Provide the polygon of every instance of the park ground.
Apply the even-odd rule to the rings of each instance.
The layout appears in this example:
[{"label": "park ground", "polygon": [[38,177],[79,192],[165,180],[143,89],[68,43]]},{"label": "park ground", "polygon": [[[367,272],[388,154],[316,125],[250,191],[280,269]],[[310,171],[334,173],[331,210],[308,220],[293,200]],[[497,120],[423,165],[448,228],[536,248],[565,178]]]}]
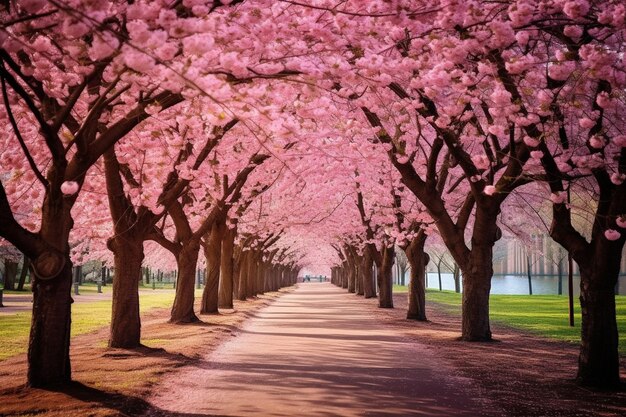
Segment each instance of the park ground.
[{"label": "park ground", "polygon": [[[219,315],[203,316],[201,324],[182,326],[167,324],[170,291],[162,290],[145,296],[142,331],[145,348],[131,351],[106,348],[107,328],[101,322],[94,328],[86,327],[72,339],[72,355],[75,384],[61,393],[24,388],[26,362],[25,353],[18,353],[0,362],[0,416],[105,416],[136,415],[184,417],[211,414],[181,410],[188,403],[181,391],[209,403],[215,391],[201,392],[202,386],[182,386],[181,382],[223,371],[207,365],[219,358],[230,361],[229,369],[240,358],[242,346],[254,341],[277,309],[287,322],[307,313],[313,322],[320,322],[323,312],[287,311],[284,307],[304,305],[315,297],[302,297],[303,292],[314,290],[334,304],[326,312],[330,318],[347,312],[338,308],[349,308],[350,320],[360,317],[361,333],[345,326],[343,335],[334,330],[333,337],[306,337],[323,345],[325,362],[316,372],[326,375],[349,364],[370,361],[378,353],[373,347],[367,357],[353,346],[385,346],[392,341],[399,354],[378,356],[385,361],[379,384],[396,380],[407,382],[416,376],[405,373],[425,370],[437,387],[427,392],[433,401],[444,399],[446,406],[455,409],[480,405],[482,415],[531,416],[626,416],[626,392],[608,393],[586,390],[575,385],[577,346],[565,340],[552,340],[540,335],[542,328],[521,330],[496,319],[493,326],[496,343],[464,343],[457,340],[460,330],[460,320],[454,304],[454,294],[429,294],[429,299],[438,299],[438,304],[430,302],[428,307],[429,323],[418,323],[405,320],[406,294],[397,293],[394,298],[396,309],[378,309],[376,299],[365,300],[326,284],[308,283],[300,286],[262,295],[255,300],[236,304],[234,310]],[[314,366],[321,356],[307,350],[282,354],[295,354],[304,366]],[[263,380],[265,374],[276,377],[278,366],[273,362],[255,369],[256,378]],[[424,381],[416,380],[415,387],[389,387],[390,392],[397,392],[400,397],[415,390],[425,390]],[[421,408],[416,402],[413,415],[455,415],[451,410],[435,414],[436,408]],[[370,415],[401,415],[401,403],[397,413],[385,413],[377,407],[375,396],[369,401]],[[338,415],[331,409],[324,413],[329,401],[327,396],[316,413],[313,407],[308,415]],[[285,380],[280,387],[286,399],[294,388]],[[366,325],[384,328],[384,334],[368,333]],[[366,391],[370,381],[366,379],[360,387]],[[270,357],[258,355],[259,364]],[[100,301],[100,308],[106,310],[106,301]],[[253,394],[256,388],[252,385],[246,388]],[[95,309],[106,321],[105,312]],[[91,302],[83,302],[84,307],[93,306]],[[336,384],[329,378],[330,389]],[[0,334],[0,344],[7,339]],[[314,405],[315,398],[306,398]],[[79,301],[74,308],[80,311]],[[319,310],[322,305],[311,305]]]}]

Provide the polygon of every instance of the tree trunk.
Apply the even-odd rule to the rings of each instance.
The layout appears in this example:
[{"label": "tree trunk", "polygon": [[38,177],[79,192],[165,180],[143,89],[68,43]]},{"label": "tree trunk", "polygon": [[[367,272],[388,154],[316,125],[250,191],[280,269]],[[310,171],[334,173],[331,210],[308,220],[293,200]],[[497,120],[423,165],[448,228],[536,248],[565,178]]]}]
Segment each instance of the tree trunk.
[{"label": "tree trunk", "polygon": [[29,274],[30,262],[30,258],[24,255],[23,258],[23,263],[21,272],[17,288],[18,291],[23,291],[26,280],[26,278]]},{"label": "tree trunk", "polygon": [[36,278],[32,279],[33,307],[28,354],[28,385],[32,387],[54,387],[71,382],[71,370],[69,352],[70,342],[71,308],[72,299],[70,295],[72,280],[72,264],[68,254],[65,260],[65,265],[59,274],[54,278],[44,280]]},{"label": "tree trunk", "polygon": [[581,268],[580,299],[582,315],[581,330],[581,343],[577,378],[582,385],[606,389],[615,389],[620,387],[619,370],[618,335],[616,318],[615,287],[619,274],[621,259],[621,245],[611,241],[605,240],[601,242],[596,242],[594,254],[589,268]]},{"label": "tree trunk", "polygon": [[233,297],[238,297],[239,293],[240,272],[241,260],[241,253],[238,247],[235,247],[233,253]]},{"label": "tree trunk", "polygon": [[411,268],[411,279],[409,285],[407,319],[422,321],[427,321],[425,306],[425,270],[429,260],[429,256],[424,252],[424,248],[427,236],[423,231],[419,231],[405,250],[406,255]]},{"label": "tree trunk", "polygon": [[355,258],[354,262],[355,272],[355,291],[356,295],[364,296],[364,275],[362,271],[363,264],[362,257],[358,255],[355,250]]},{"label": "tree trunk", "polygon": [[226,230],[222,243],[221,252],[221,276],[219,286],[219,308],[233,309],[234,259],[234,242],[237,232],[235,228]]},{"label": "tree trunk", "polygon": [[363,294],[365,298],[372,298],[376,297],[376,292],[374,286],[372,270],[373,264],[373,259],[370,252],[370,248],[365,248],[363,254],[361,271],[363,283]]},{"label": "tree trunk", "polygon": [[141,324],[139,310],[139,283],[142,271],[141,267],[144,256],[142,239],[131,240],[118,235],[110,241],[109,245],[114,255],[115,277],[113,281],[112,300],[112,316],[110,330],[109,346],[115,348],[135,348],[140,346]]},{"label": "tree trunk", "polygon": [[[557,266],[558,279],[557,292],[558,296],[563,294],[563,257],[561,256],[561,252],[559,252],[559,258]],[[558,249],[562,250],[560,247]]]},{"label": "tree trunk", "polygon": [[259,260],[257,274],[257,282],[256,280],[257,287],[257,294],[264,294],[266,290],[268,278],[268,267],[269,265],[267,261],[263,260],[261,255],[261,259]]},{"label": "tree trunk", "polygon": [[240,301],[245,301],[249,295],[248,288],[248,280],[247,275],[249,267],[250,257],[250,251],[242,251],[239,264],[239,278],[237,298]]},{"label": "tree trunk", "polygon": [[346,251],[346,256],[348,267],[347,289],[349,293],[356,293],[356,259],[351,248]]},{"label": "tree trunk", "polygon": [[457,263],[455,261],[454,265],[453,278],[454,279],[455,291],[456,293],[460,293],[461,291],[460,278],[460,269]]},{"label": "tree trunk", "polygon": [[248,291],[248,297],[256,297],[256,280],[258,273],[258,259],[257,254],[255,249],[252,249],[249,254],[248,266],[246,275]]},{"label": "tree trunk", "polygon": [[199,242],[194,239],[190,240],[182,243],[182,247],[180,251],[176,256],[178,275],[175,299],[171,311],[170,322],[175,323],[191,323],[200,321],[194,312],[195,290],[196,273],[200,247]]},{"label": "tree trunk", "polygon": [[4,290],[15,290],[15,282],[16,280],[18,263],[10,260],[5,258],[4,263]]},{"label": "tree trunk", "polygon": [[395,252],[394,247],[386,247],[382,249],[383,253],[381,267],[377,270],[379,290],[379,308],[393,308],[393,299],[392,295],[393,282],[392,278],[393,260]]},{"label": "tree trunk", "polygon": [[464,283],[462,301],[462,334],[461,339],[467,341],[490,341],[492,337],[489,320],[489,298],[491,283],[491,278],[493,274],[492,259],[492,246],[481,246],[475,245],[471,252],[467,271],[463,271]]},{"label": "tree trunk", "polygon": [[218,313],[218,308],[219,294],[218,294],[220,274],[221,254],[221,249],[225,226],[224,221],[217,221],[212,227],[208,237],[208,241],[205,247],[205,256],[207,264],[207,274],[205,287],[203,293],[201,304],[201,314],[213,314]]},{"label": "tree trunk", "polygon": [[442,285],[442,277],[441,270],[439,267],[438,272],[438,285],[439,291],[441,291],[443,290]]},{"label": "tree trunk", "polygon": [[349,285],[349,281],[350,267],[348,260],[346,259],[343,264],[342,273],[342,285],[341,283],[342,288],[347,289],[348,289]]},{"label": "tree trunk", "polygon": [[530,255],[527,255],[527,275],[528,283],[529,295],[533,295],[532,282],[532,272],[531,270],[532,268]]},{"label": "tree trunk", "polygon": [[[441,284],[442,280],[441,271],[441,265],[443,261],[443,256],[440,256],[437,263],[437,270],[438,280],[440,284],[440,292],[441,290]],[[456,286],[456,280],[455,282],[455,288]]]}]

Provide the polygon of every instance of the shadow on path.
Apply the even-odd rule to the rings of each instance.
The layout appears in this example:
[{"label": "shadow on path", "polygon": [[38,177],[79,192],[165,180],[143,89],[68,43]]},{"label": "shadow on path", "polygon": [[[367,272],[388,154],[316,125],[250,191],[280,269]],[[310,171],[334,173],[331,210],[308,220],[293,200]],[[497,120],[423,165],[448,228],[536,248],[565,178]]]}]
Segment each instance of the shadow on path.
[{"label": "shadow on path", "polygon": [[158,417],[164,411],[202,415],[285,417],[298,416],[381,416],[472,416],[489,415],[484,411],[488,401],[482,401],[469,380],[462,378],[425,346],[410,340],[399,329],[386,327],[372,315],[362,300],[328,284],[318,284],[314,286],[302,285],[294,292],[284,296],[272,305],[256,313],[250,322],[230,340],[204,359],[192,362],[157,387],[149,409],[143,414]]}]

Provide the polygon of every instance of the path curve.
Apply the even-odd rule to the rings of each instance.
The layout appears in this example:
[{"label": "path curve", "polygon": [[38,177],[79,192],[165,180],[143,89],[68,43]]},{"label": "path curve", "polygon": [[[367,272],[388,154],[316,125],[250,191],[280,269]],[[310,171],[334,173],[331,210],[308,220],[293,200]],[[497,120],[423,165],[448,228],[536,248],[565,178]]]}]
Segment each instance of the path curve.
[{"label": "path curve", "polygon": [[245,416],[284,417],[301,416],[390,416],[485,416],[486,400],[480,400],[470,380],[459,377],[453,369],[441,361],[427,347],[405,337],[401,330],[381,324],[372,314],[370,304],[327,283],[306,283],[256,314],[235,337],[194,365],[183,368],[154,389],[155,394],[150,400],[160,415]]}]

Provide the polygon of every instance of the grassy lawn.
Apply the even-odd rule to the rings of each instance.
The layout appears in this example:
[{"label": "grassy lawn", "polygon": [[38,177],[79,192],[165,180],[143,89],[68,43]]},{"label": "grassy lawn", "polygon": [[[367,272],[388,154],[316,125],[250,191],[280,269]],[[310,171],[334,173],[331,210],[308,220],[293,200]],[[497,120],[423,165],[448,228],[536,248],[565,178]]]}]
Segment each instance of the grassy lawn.
[{"label": "grassy lawn", "polygon": [[[83,284],[79,286],[79,294],[97,294],[97,284],[92,282],[88,282]],[[26,284],[24,287],[24,291],[10,290],[3,290],[5,294],[30,295],[31,291],[30,284]],[[109,283],[105,286],[101,286],[102,293],[110,293],[112,290],[112,284]],[[73,293],[73,286],[72,291]]]},{"label": "grassy lawn", "polygon": [[[501,323],[547,337],[576,343],[580,342],[580,323],[581,319],[579,301],[575,299],[575,327],[568,327],[568,301],[566,296],[548,295],[491,295],[490,300],[490,317],[493,322]],[[427,302],[435,302],[445,306],[447,310],[453,313],[460,314],[461,310],[461,294],[450,291],[427,290]],[[621,354],[626,354],[626,296],[616,296],[617,310],[617,319],[619,335],[619,349]],[[394,291],[401,292],[407,292],[406,287],[394,286]]]},{"label": "grassy lawn", "polygon": [[[21,312],[16,314],[6,315],[0,315],[0,360],[25,352],[27,347],[31,316],[31,312]],[[72,336],[88,333],[109,325],[111,316],[111,300],[75,303],[72,307]],[[140,313],[156,308],[169,308],[172,304],[175,295],[173,291],[163,291],[155,290],[154,293],[144,293],[140,295]],[[90,293],[92,289],[81,287],[80,292],[86,294]],[[105,291],[110,291],[111,287],[107,286]],[[95,285],[92,292],[96,292]]]}]

